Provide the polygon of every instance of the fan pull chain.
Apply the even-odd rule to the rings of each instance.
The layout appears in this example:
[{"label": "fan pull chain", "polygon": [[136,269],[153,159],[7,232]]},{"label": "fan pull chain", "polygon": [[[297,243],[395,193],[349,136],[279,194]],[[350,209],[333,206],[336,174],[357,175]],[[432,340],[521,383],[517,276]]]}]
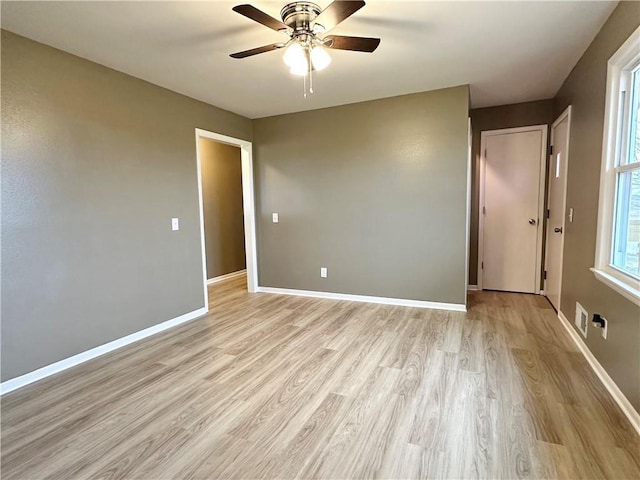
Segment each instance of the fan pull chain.
[{"label": "fan pull chain", "polygon": [[307,91],[307,74],[303,78],[303,95],[306,100],[309,94],[314,94],[313,88],[313,84],[312,73],[313,70],[311,58],[308,50],[306,51],[308,70],[309,84],[309,88]]},{"label": "fan pull chain", "polygon": [[313,90],[313,81],[312,72],[313,70],[311,57],[309,49],[307,53],[308,57],[309,79],[310,89],[309,87],[309,91],[312,95],[314,93]]}]

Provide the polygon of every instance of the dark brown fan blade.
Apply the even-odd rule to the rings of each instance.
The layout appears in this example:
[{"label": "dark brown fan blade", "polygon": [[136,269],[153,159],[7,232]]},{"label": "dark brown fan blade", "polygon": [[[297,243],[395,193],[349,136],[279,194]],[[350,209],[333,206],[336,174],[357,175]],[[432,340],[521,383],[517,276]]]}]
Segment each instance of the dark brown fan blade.
[{"label": "dark brown fan blade", "polygon": [[277,44],[272,44],[259,47],[252,49],[231,54],[230,57],[239,59],[244,58],[262,53],[268,52],[274,50],[284,47],[284,44],[280,43],[275,43]]},{"label": "dark brown fan blade", "polygon": [[287,25],[280,21],[274,18],[253,6],[248,4],[234,6],[232,10],[246,17],[264,25],[274,30],[278,31],[287,29]]},{"label": "dark brown fan blade", "polygon": [[360,9],[365,6],[365,1],[353,1],[335,1],[322,11],[314,21],[314,23],[322,25],[325,32],[330,30]]},{"label": "dark brown fan blade", "polygon": [[380,43],[380,38],[356,37],[333,35],[329,35],[324,38],[323,41],[326,46],[333,49],[348,50],[354,51],[371,52],[375,51]]}]

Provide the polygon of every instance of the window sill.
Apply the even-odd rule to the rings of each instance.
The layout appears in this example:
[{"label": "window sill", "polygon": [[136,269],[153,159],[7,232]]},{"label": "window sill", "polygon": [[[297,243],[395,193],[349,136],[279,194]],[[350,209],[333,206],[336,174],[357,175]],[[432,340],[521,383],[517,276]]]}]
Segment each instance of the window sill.
[{"label": "window sill", "polygon": [[594,268],[590,268],[597,279],[629,300],[639,306],[640,306],[640,290],[634,288],[611,275],[601,270]]}]

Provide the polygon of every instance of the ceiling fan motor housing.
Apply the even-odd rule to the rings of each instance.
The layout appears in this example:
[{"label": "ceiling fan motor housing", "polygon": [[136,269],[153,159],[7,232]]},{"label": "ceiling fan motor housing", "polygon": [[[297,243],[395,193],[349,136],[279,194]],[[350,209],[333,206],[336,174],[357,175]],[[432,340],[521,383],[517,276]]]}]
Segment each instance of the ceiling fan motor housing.
[{"label": "ceiling fan motor housing", "polygon": [[286,4],[281,11],[281,16],[284,23],[293,30],[293,35],[295,36],[314,33],[311,24],[322,11],[320,7],[316,4],[311,2],[300,1]]}]

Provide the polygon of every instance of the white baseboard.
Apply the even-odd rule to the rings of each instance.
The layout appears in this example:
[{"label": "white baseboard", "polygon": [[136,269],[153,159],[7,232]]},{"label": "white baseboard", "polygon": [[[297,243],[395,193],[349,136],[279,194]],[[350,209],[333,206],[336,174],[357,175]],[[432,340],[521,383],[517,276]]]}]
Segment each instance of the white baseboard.
[{"label": "white baseboard", "polygon": [[623,412],[637,432],[640,436],[640,415],[634,408],[613,380],[592,353],[566,317],[562,312],[558,312],[558,317],[565,328],[568,332],[591,367]]},{"label": "white baseboard", "polygon": [[219,276],[209,279],[207,279],[207,285],[215,284],[216,283],[238,277],[246,275],[246,269],[245,269],[238,271]]},{"label": "white baseboard", "polygon": [[476,285],[468,285],[467,288],[468,291],[478,291],[478,286]]},{"label": "white baseboard", "polygon": [[209,310],[205,307],[199,309],[126,336],[59,361],[34,371],[6,381],[0,384],[0,395],[7,393],[90,360],[140,340],[156,334],[181,324],[205,315]]},{"label": "white baseboard", "polygon": [[258,286],[257,292],[262,293],[268,293],[308,297],[352,301],[400,306],[457,311],[466,312],[466,306],[462,304],[445,303],[392,298],[349,294],[335,293],[289,289]]}]

